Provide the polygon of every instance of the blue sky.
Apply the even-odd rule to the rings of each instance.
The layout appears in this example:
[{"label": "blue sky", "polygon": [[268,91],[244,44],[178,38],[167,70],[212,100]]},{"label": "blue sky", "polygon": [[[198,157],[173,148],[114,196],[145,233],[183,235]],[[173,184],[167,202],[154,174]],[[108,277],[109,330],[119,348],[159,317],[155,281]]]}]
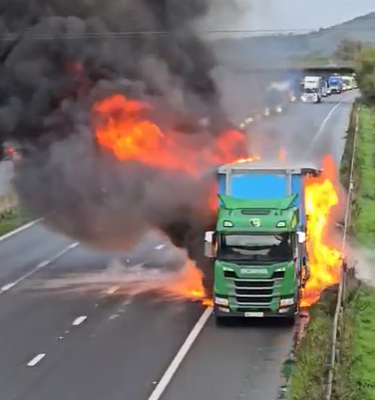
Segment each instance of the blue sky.
[{"label": "blue sky", "polygon": [[311,30],[331,26],[370,12],[375,11],[375,0],[238,0],[249,5],[248,9],[237,22],[238,29],[273,30],[283,29],[298,30],[302,29]]}]

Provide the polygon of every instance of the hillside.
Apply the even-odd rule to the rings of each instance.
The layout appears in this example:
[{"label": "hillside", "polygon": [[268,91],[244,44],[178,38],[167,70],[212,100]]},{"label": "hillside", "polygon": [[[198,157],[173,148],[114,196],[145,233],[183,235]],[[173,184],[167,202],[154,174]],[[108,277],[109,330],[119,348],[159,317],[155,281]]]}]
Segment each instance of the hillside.
[{"label": "hillside", "polygon": [[353,19],[338,25],[307,34],[272,35],[252,37],[218,39],[214,41],[214,47],[218,56],[223,62],[232,64],[246,68],[256,65],[266,65],[272,62],[280,62],[290,61],[310,56],[319,57],[329,57],[343,39],[348,39],[366,42],[375,44],[375,12]]}]

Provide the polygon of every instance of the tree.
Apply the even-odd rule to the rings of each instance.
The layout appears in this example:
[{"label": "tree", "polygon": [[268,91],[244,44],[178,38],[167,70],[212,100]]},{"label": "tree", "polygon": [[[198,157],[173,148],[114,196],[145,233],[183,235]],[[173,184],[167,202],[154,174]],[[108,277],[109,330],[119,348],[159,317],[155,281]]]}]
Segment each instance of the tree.
[{"label": "tree", "polygon": [[359,52],[361,51],[364,46],[364,45],[361,41],[357,41],[349,39],[343,39],[339,44],[336,49],[334,53],[334,57],[342,61],[354,61]]},{"label": "tree", "polygon": [[375,47],[369,46],[364,46],[357,56],[355,61],[356,79],[359,88],[362,94],[364,101],[368,103],[375,104]]}]

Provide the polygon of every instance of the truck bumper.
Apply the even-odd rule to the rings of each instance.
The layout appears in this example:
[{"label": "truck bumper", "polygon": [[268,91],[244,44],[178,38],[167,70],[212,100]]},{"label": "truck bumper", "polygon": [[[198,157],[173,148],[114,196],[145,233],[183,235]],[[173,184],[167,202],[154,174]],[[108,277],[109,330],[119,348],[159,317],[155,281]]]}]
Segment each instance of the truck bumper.
[{"label": "truck bumper", "polygon": [[296,305],[288,307],[283,308],[275,311],[253,311],[249,310],[245,312],[234,310],[221,306],[215,304],[214,309],[214,313],[216,317],[221,318],[292,318],[297,315],[298,309]]}]

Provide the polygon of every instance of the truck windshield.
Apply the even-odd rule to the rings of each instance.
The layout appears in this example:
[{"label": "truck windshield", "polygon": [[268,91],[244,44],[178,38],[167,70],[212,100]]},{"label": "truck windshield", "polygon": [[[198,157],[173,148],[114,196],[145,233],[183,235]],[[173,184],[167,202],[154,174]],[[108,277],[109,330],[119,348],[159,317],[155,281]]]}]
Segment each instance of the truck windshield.
[{"label": "truck windshield", "polygon": [[317,93],[317,89],[315,88],[306,88],[305,91],[305,93],[311,94],[312,93]]},{"label": "truck windshield", "polygon": [[291,243],[291,237],[290,233],[279,235],[261,235],[239,234],[234,234],[222,235],[221,245],[218,254],[218,258],[224,260],[242,260],[250,262],[279,262],[288,261],[293,258],[293,251]]}]

